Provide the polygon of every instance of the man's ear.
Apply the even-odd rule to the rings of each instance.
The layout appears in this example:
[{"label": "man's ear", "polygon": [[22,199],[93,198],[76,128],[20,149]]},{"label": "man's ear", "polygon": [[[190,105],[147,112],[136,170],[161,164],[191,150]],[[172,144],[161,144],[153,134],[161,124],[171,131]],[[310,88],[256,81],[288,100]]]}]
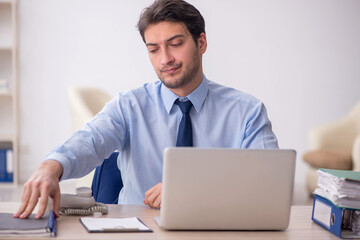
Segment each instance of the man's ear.
[{"label": "man's ear", "polygon": [[201,33],[198,39],[198,46],[201,54],[204,54],[206,52],[207,46],[207,42],[206,35],[205,33]]}]

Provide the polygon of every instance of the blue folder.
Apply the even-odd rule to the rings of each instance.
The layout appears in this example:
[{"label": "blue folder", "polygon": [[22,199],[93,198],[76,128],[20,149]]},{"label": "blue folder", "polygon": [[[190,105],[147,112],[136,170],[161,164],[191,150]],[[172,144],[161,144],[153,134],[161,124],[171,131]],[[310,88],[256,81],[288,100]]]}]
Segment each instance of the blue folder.
[{"label": "blue folder", "polygon": [[0,182],[4,182],[6,178],[6,149],[0,149]]},{"label": "blue folder", "polygon": [[[12,169],[9,173],[9,166],[6,165],[13,161],[11,157],[13,155],[8,153],[12,153],[12,149],[6,149],[0,148],[0,182],[13,182],[13,174]],[[7,158],[10,157],[9,159]]]},{"label": "blue folder", "polygon": [[360,238],[360,235],[353,232],[349,229],[351,218],[352,213],[357,209],[351,209],[338,207],[328,200],[320,196],[315,194],[314,199],[312,215],[312,220],[321,226],[335,235],[341,238],[347,239]]}]

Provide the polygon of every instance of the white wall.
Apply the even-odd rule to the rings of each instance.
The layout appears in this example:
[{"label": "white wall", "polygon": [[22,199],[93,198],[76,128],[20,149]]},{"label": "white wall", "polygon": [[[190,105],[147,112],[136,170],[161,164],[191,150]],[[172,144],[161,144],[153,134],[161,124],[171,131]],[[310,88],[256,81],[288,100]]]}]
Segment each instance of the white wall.
[{"label": "white wall", "polygon": [[[250,93],[263,100],[282,148],[295,148],[298,152],[296,181],[300,183],[304,181],[306,166],[302,163],[301,156],[307,148],[307,132],[311,127],[337,119],[346,113],[360,98],[360,1],[354,0],[224,0],[192,0],[191,2],[201,11],[205,19],[208,41],[208,50],[204,57],[204,70],[209,79]],[[147,56],[146,50],[135,27],[141,10],[150,4],[152,0],[121,1],[116,0],[19,0],[19,62],[20,94],[20,180],[25,181],[36,168],[50,149],[71,134],[70,118],[66,96],[66,88],[74,85],[83,86],[87,85],[101,87],[111,94],[139,86],[146,82],[157,80]]]}]

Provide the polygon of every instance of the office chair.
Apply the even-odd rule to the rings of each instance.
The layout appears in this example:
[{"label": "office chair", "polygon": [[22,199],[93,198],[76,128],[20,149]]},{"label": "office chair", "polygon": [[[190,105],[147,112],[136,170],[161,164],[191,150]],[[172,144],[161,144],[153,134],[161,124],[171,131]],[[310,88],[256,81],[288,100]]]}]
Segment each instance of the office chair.
[{"label": "office chair", "polygon": [[99,202],[107,204],[118,204],[118,196],[120,191],[123,186],[123,184],[120,171],[117,166],[117,162],[118,152],[113,152],[109,158],[105,159],[102,165],[97,167],[95,171],[91,187],[93,196],[96,202]]},{"label": "office chair", "polygon": [[309,165],[306,176],[306,187],[309,194],[312,194],[317,187],[318,175],[316,171],[320,168],[324,168],[344,170],[360,171],[360,101],[358,101],[352,109],[343,117],[332,122],[312,128],[308,133],[309,145],[309,151],[305,152],[302,159]]},{"label": "office chair", "polygon": [[[73,132],[82,128],[84,125],[86,123],[93,119],[98,112],[104,107],[105,103],[109,101],[111,97],[108,93],[101,89],[93,87],[69,87],[67,91],[67,96],[69,104],[71,116]],[[85,176],[76,180],[76,187],[90,187],[93,179],[94,171]]]}]

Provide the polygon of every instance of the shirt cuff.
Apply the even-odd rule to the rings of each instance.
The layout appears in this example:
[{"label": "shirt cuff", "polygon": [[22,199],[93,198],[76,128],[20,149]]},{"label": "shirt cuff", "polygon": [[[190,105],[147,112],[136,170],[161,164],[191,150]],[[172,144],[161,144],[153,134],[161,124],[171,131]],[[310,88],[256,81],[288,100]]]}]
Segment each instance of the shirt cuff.
[{"label": "shirt cuff", "polygon": [[61,181],[64,180],[69,179],[70,173],[69,169],[71,169],[71,164],[69,160],[68,160],[66,156],[60,153],[51,153],[47,155],[44,161],[49,160],[54,160],[58,162],[62,165],[63,171],[61,176],[59,180]]}]

